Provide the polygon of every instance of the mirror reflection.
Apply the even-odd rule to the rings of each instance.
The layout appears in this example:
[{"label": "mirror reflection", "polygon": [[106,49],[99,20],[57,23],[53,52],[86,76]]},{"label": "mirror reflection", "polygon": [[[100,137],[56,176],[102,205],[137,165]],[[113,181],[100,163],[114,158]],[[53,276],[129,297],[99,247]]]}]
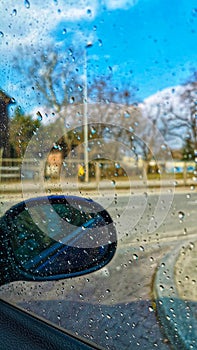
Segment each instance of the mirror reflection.
[{"label": "mirror reflection", "polygon": [[25,207],[10,219],[11,243],[16,261],[25,272],[41,276],[59,275],[67,273],[78,272],[96,267],[100,264],[105,264],[105,261],[110,260],[113,249],[115,236],[113,232],[114,228],[110,223],[110,218],[106,211],[96,212],[94,206],[90,212],[91,207],[89,203],[88,204],[79,202],[74,205],[66,201],[53,202],[55,203],[47,203],[45,202],[35,203]]}]

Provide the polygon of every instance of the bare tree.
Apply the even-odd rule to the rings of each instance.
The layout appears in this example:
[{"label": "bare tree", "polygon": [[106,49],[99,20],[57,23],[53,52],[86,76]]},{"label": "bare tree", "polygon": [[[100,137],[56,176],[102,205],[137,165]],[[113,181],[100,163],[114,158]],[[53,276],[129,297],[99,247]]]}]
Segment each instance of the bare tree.
[{"label": "bare tree", "polygon": [[197,72],[195,72],[192,77],[190,82],[186,85],[185,83],[185,90],[183,94],[181,96],[182,99],[186,105],[188,110],[187,117],[185,121],[181,119],[181,120],[183,127],[185,127],[187,131],[187,135],[186,139],[188,140],[189,138],[190,142],[190,145],[193,146],[193,156],[197,154]]},{"label": "bare tree", "polygon": [[[80,52],[76,53],[76,57],[71,50],[66,54],[49,47],[42,52],[37,51],[35,55],[30,54],[28,49],[18,55],[15,59],[15,64],[16,68],[23,76],[29,86],[35,91],[38,101],[40,101],[48,107],[61,114],[62,110],[66,105],[81,102],[83,95],[83,87],[82,75],[80,74],[81,64],[79,57],[80,57]],[[20,60],[21,56],[23,56],[23,61]]]},{"label": "bare tree", "polygon": [[[75,53],[70,50],[65,55],[60,51],[48,48],[42,52],[38,52],[32,56],[28,50],[17,56],[16,61],[16,67],[20,72],[35,92],[39,102],[44,106],[54,110],[57,114],[59,118],[58,127],[64,129],[66,114],[66,106],[71,105],[74,107],[84,101],[84,73],[83,60],[81,61],[79,52]],[[100,103],[104,101],[104,108],[99,106],[99,116],[101,124],[111,124],[111,134],[117,141],[127,143],[128,147],[135,149],[133,136],[135,113],[139,114],[139,109],[131,104],[134,99],[134,88],[131,86],[114,87],[111,75],[108,76],[92,77],[92,82],[88,82],[88,94],[89,100]],[[71,133],[65,133],[64,139],[67,146],[66,154],[71,151],[74,135],[71,138]],[[101,126],[98,132],[98,136],[105,139],[106,135],[106,130]],[[83,107],[76,106],[76,109],[79,110],[81,115],[83,114]],[[124,126],[120,127],[115,126],[117,119],[123,122],[116,124]],[[116,110],[116,104],[121,104],[120,110]],[[116,155],[118,151],[118,144],[114,152]],[[89,135],[91,135],[91,125],[89,125]],[[21,54],[23,57],[23,61],[20,60]],[[92,112],[98,107],[93,107]],[[75,113],[73,108],[73,119]]]},{"label": "bare tree", "polygon": [[[27,85],[31,86],[35,93],[38,101],[40,105],[49,109],[57,113],[59,120],[59,126],[63,131],[67,120],[66,119],[65,110],[67,105],[81,103],[83,100],[84,89],[83,88],[83,63],[80,58],[80,52],[74,53],[71,49],[64,53],[56,48],[48,47],[41,52],[39,50],[33,55],[27,48],[24,52],[19,54],[15,59],[15,66],[17,70],[23,77],[26,81]],[[64,140],[68,147],[67,151],[69,152],[71,146],[70,143],[71,142],[66,133],[64,133]],[[21,60],[21,56],[23,56],[23,60]]]}]

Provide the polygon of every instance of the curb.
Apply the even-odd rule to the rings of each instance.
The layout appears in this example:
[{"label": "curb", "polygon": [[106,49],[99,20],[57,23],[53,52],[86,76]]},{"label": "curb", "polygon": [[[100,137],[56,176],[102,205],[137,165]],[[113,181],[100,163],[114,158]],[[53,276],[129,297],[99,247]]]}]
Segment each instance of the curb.
[{"label": "curb", "polygon": [[167,254],[160,265],[157,269],[153,285],[153,293],[155,300],[158,318],[163,327],[163,329],[174,350],[186,350],[197,349],[197,321],[194,316],[192,310],[191,303],[180,298],[175,283],[175,265],[179,257],[182,245],[181,245],[173,251]]}]

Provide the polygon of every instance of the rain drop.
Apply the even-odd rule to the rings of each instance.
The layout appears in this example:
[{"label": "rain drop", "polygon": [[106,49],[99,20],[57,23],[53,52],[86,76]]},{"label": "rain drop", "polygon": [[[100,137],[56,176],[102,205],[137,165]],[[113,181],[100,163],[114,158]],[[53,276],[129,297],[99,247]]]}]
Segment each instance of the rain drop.
[{"label": "rain drop", "polygon": [[80,92],[83,91],[83,87],[81,85],[77,85],[79,86],[77,87]]},{"label": "rain drop", "polygon": [[133,258],[134,260],[138,260],[138,255],[137,254],[133,254]]},{"label": "rain drop", "polygon": [[87,13],[90,17],[92,14],[92,13],[91,9],[87,9]]},{"label": "rain drop", "polygon": [[70,103],[73,104],[75,100],[73,96],[71,97],[70,98]]},{"label": "rain drop", "polygon": [[17,10],[15,9],[14,8],[12,12],[13,16],[16,16],[17,14]]},{"label": "rain drop", "polygon": [[188,234],[187,233],[187,228],[184,228],[184,235]]},{"label": "rain drop", "polygon": [[154,310],[152,306],[149,306],[149,311],[151,312],[155,311]]},{"label": "rain drop", "polygon": [[91,133],[94,135],[96,133],[96,129],[93,127],[91,127]]},{"label": "rain drop", "polygon": [[64,36],[67,32],[68,31],[64,28],[62,32],[62,33]]},{"label": "rain drop", "polygon": [[39,111],[36,113],[38,117],[39,122],[40,121],[42,121],[42,116],[40,112]]},{"label": "rain drop", "polygon": [[111,320],[112,316],[108,314],[106,316],[109,320],[110,318]]},{"label": "rain drop", "polygon": [[192,11],[192,15],[195,16],[197,16],[197,8],[194,8]]},{"label": "rain drop", "polygon": [[0,36],[1,38],[4,37],[4,34],[1,30],[0,32]]},{"label": "rain drop", "polygon": [[180,211],[179,210],[178,216],[180,220],[181,223],[182,221],[183,220],[185,216],[184,212]]},{"label": "rain drop", "polygon": [[30,7],[30,2],[27,0],[25,0],[24,3],[25,6],[28,10]]},{"label": "rain drop", "polygon": [[130,113],[127,111],[124,112],[124,117],[127,118],[131,117],[130,116]]}]

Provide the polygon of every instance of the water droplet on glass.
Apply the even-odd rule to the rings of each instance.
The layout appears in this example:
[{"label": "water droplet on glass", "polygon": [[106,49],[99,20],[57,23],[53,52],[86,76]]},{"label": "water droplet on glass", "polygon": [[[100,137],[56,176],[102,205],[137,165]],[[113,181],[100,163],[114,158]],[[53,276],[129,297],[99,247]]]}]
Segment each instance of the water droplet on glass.
[{"label": "water droplet on glass", "polygon": [[92,14],[92,13],[91,9],[87,9],[87,13],[90,17]]},{"label": "water droplet on glass", "polygon": [[159,287],[162,292],[164,290],[164,286],[162,285],[159,286]]},{"label": "water droplet on glass", "polygon": [[80,85],[77,86],[77,87],[80,92],[83,90],[83,87]]},{"label": "water droplet on glass", "polygon": [[106,316],[109,320],[110,318],[111,320],[112,316],[108,314]]},{"label": "water droplet on glass", "polygon": [[137,254],[133,254],[133,258],[134,260],[138,260],[138,255]]},{"label": "water droplet on glass", "polygon": [[190,247],[192,250],[195,246],[196,245],[192,242],[190,242]]},{"label": "water droplet on glass", "polygon": [[154,310],[152,306],[149,306],[149,311],[151,312],[155,311]]},{"label": "water droplet on glass", "polygon": [[96,129],[93,127],[91,127],[91,133],[94,135],[96,133]]},{"label": "water droplet on glass", "polygon": [[124,117],[127,118],[131,117],[130,116],[130,113],[127,111],[124,112]]},{"label": "water droplet on glass", "polygon": [[187,228],[184,228],[184,235],[188,234],[187,233]]},{"label": "water droplet on glass", "polygon": [[42,121],[42,117],[43,118],[40,112],[39,111],[36,113],[38,117],[37,119],[40,121]]},{"label": "water droplet on glass", "polygon": [[116,184],[115,180],[112,180],[111,183],[114,187]]},{"label": "water droplet on glass", "polygon": [[71,98],[70,96],[70,103],[73,104],[75,100],[76,99],[72,96]]},{"label": "water droplet on glass", "polygon": [[68,31],[64,28],[62,32],[62,33],[64,36],[67,32]]},{"label": "water droplet on glass", "polygon": [[14,8],[12,12],[13,16],[16,16],[17,14],[17,10],[15,9]]},{"label": "water droplet on glass", "polygon": [[1,30],[0,33],[0,38],[4,37],[4,34]]},{"label": "water droplet on glass", "polygon": [[192,15],[195,17],[197,17],[197,8],[194,8],[192,11]]},{"label": "water droplet on glass", "polygon": [[28,10],[30,7],[30,2],[27,0],[25,0],[24,3],[25,6]]},{"label": "water droplet on glass", "polygon": [[98,41],[100,48],[103,44],[101,39],[100,38]]},{"label": "water droplet on glass", "polygon": [[130,126],[129,129],[130,132],[134,132],[134,128]]},{"label": "water droplet on glass", "polygon": [[183,221],[181,220],[183,220],[185,216],[184,212],[180,211],[179,210],[178,216],[181,222]]}]

